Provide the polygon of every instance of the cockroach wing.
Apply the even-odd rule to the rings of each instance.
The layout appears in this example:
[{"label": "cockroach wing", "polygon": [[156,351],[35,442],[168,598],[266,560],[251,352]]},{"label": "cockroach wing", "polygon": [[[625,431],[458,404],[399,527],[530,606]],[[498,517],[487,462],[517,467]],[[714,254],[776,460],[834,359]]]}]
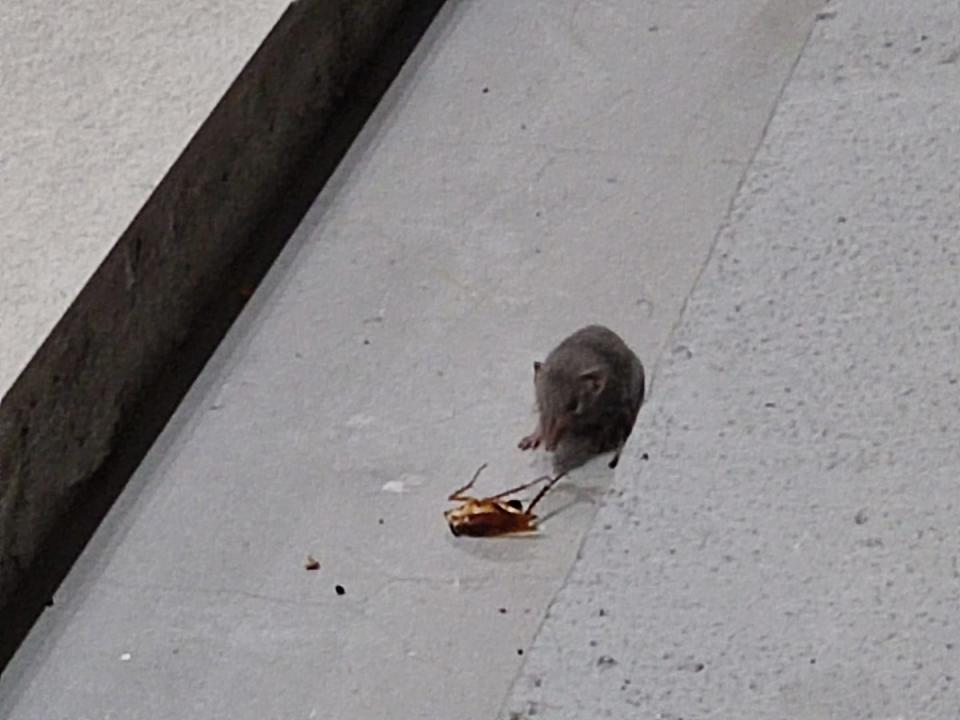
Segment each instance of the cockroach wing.
[{"label": "cockroach wing", "polygon": [[518,533],[533,532],[536,528],[536,516],[518,511],[515,507],[493,502],[474,501],[444,513],[453,536],[459,536],[488,537]]}]

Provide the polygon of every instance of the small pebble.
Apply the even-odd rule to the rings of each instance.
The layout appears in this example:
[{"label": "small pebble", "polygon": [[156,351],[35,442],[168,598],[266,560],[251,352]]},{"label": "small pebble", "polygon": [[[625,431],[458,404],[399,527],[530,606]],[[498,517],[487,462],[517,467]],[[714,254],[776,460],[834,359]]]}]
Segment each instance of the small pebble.
[{"label": "small pebble", "polygon": [[335,587],[335,591],[338,596],[343,596],[345,593],[345,588],[341,585],[336,585]]}]

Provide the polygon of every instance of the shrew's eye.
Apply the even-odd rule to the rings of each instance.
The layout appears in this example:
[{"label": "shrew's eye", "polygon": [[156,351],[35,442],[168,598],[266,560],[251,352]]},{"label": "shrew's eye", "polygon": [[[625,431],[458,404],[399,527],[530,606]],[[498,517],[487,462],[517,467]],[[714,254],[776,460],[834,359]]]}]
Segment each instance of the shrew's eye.
[{"label": "shrew's eye", "polygon": [[565,408],[566,412],[572,413],[576,413],[579,405],[578,399],[573,399],[567,403]]}]

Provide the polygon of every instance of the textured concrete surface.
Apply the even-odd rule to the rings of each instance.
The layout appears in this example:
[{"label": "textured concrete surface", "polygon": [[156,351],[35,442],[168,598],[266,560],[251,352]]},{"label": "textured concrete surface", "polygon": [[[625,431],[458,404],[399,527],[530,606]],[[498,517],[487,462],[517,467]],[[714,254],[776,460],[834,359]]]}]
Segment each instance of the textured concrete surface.
[{"label": "textured concrete surface", "polygon": [[[587,3],[572,1],[515,2],[450,2],[127,489],[0,681],[0,715],[13,720],[72,717],[391,718],[491,718],[497,714],[551,599],[561,586],[610,477],[600,461],[547,498],[545,531],[536,539],[481,542],[452,538],[442,519],[446,496],[482,462],[491,462],[478,490],[494,490],[541,473],[546,458],[519,453],[514,444],[533,424],[531,363],[577,325],[602,320],[623,333],[652,370],[702,266],[820,2]],[[308,552],[322,563],[319,572],[303,570]]]},{"label": "textured concrete surface", "polygon": [[52,527],[103,461],[142,394],[176,350],[217,287],[215,280],[244,248],[260,242],[257,223],[274,210],[302,163],[301,156],[316,141],[349,77],[369,56],[394,21],[401,0],[369,0],[363,3],[311,0],[293,5],[270,30],[282,8],[261,3],[236,14],[222,4],[185,8],[165,3],[162,16],[142,5],[106,11],[107,5],[26,9],[19,1],[0,10],[0,26],[10,43],[1,53],[5,110],[0,119],[0,160],[3,164],[0,311],[0,606],[12,595]]},{"label": "textured concrete surface", "polygon": [[503,716],[517,718],[824,718],[939,719],[960,717],[960,597],[958,447],[960,214],[956,201],[960,140],[960,22],[955,3],[930,0],[914,3],[908,20],[900,3],[846,0],[822,14],[676,335],[653,398],[567,585],[551,608]]}]

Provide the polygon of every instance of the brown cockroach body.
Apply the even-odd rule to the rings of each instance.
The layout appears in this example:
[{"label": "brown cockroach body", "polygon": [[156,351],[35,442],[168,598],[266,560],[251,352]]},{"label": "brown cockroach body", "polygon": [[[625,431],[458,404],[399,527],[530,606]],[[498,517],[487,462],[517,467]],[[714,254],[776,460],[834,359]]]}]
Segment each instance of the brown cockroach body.
[{"label": "brown cockroach body", "polygon": [[[445,511],[444,516],[454,536],[490,537],[511,534],[531,533],[537,531],[537,516],[532,513],[535,506],[563,475],[541,477],[527,483],[486,498],[476,498],[463,494],[472,488],[481,473],[487,466],[485,462],[478,469],[469,483],[455,491],[449,496],[449,500],[462,502],[461,506]],[[521,500],[516,499],[506,500],[504,498],[542,482],[546,484],[524,510]]]}]

